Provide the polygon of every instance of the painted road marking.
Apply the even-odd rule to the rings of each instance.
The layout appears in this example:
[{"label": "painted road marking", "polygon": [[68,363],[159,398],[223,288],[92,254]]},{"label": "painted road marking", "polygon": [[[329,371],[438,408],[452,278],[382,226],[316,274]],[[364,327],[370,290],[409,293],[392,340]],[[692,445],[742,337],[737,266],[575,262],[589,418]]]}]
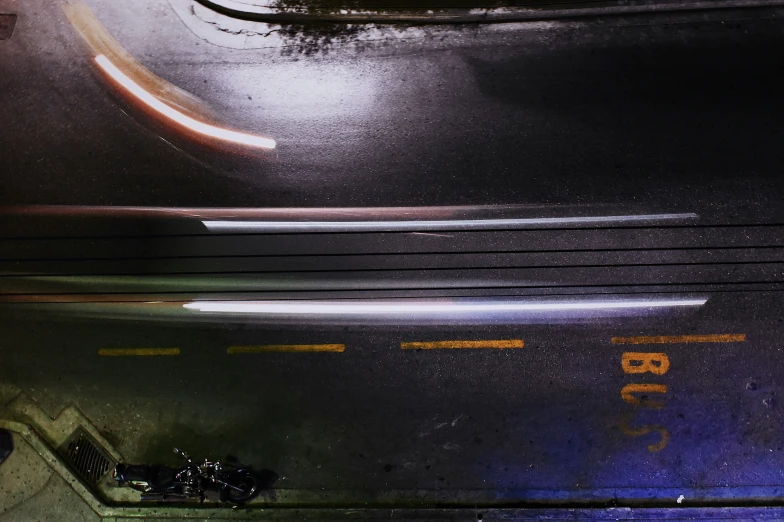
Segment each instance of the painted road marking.
[{"label": "painted road marking", "polygon": [[492,348],[499,349],[520,348],[524,348],[524,341],[520,339],[512,339],[508,340],[458,340],[425,342],[407,342],[401,343],[401,349],[447,349],[470,348]]},{"label": "painted road marking", "polygon": [[336,352],[340,353],[345,351],[346,346],[343,344],[302,344],[298,345],[266,345],[244,346],[231,346],[227,348],[227,354],[247,354],[256,353],[279,352]]},{"label": "painted road marking", "polygon": [[662,344],[685,343],[720,343],[743,342],[747,339],[745,334],[708,334],[704,335],[659,336],[618,337],[613,337],[611,340],[612,344]]},{"label": "painted road marking", "polygon": [[102,348],[98,350],[98,356],[169,356],[180,355],[180,348]]},{"label": "painted road marking", "polygon": [[[627,412],[621,420],[619,425],[621,430],[625,435],[633,437],[640,437],[656,431],[660,437],[657,443],[648,445],[649,452],[653,453],[661,451],[669,444],[670,436],[667,427],[661,424],[650,425],[646,424],[637,428],[631,428],[628,423],[630,416],[639,408],[661,409],[665,407],[665,401],[663,397],[659,400],[650,400],[650,394],[657,394],[666,395],[669,387],[665,384],[645,383],[631,383],[625,385],[620,392],[622,400],[636,409],[632,412]],[[665,375],[670,368],[670,360],[666,353],[624,352],[621,358],[621,366],[625,375],[632,374],[636,375],[648,373],[655,375]],[[639,398],[633,394],[640,394]]]},{"label": "painted road marking", "polygon": [[649,444],[647,448],[649,452],[654,453],[662,451],[669,443],[670,439],[670,435],[668,430],[665,426],[658,424],[649,425],[647,424],[638,428],[633,428],[629,426],[629,421],[628,417],[632,414],[628,414],[622,418],[619,425],[622,432],[627,436],[636,437],[643,436],[653,432],[659,433],[659,441],[653,444]]}]

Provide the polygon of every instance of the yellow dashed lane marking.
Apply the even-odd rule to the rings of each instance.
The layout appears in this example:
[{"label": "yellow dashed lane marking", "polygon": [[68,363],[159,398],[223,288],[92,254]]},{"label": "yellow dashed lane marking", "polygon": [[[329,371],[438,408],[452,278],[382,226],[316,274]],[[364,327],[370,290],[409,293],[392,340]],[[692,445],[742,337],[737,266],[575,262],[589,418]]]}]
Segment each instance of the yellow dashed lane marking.
[{"label": "yellow dashed lane marking", "polygon": [[344,344],[303,344],[299,345],[267,345],[245,346],[232,346],[227,348],[227,354],[246,354],[255,353],[278,352],[344,352],[346,348]]},{"label": "yellow dashed lane marking", "polygon": [[98,355],[103,356],[171,356],[180,355],[180,348],[103,348],[98,350]]},{"label": "yellow dashed lane marking", "polygon": [[611,339],[612,344],[662,344],[685,343],[720,343],[743,342],[747,339],[745,334],[707,334],[703,335],[660,336],[617,337]]},{"label": "yellow dashed lane marking", "polygon": [[524,348],[524,341],[520,339],[512,339],[508,340],[455,340],[427,342],[411,342],[401,343],[401,349],[449,349],[472,348],[490,348],[499,349],[520,348]]}]

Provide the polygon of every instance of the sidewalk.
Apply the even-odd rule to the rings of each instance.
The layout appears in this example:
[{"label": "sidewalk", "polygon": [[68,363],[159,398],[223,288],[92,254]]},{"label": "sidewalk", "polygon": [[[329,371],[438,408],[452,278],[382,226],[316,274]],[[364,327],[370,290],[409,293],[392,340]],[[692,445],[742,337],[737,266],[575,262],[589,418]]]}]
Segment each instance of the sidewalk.
[{"label": "sidewalk", "polygon": [[90,507],[62,477],[55,472],[23,437],[13,433],[14,451],[0,467],[0,521],[39,521],[52,520],[57,513],[57,519],[63,522],[79,521],[84,522],[100,521],[101,517]]}]

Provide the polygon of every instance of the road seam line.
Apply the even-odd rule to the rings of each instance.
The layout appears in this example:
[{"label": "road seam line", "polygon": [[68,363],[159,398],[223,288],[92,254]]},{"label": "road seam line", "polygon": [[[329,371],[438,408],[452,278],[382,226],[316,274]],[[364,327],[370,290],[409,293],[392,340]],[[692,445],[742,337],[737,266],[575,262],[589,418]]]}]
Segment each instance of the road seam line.
[{"label": "road seam line", "polygon": [[704,334],[702,335],[659,336],[616,337],[612,337],[611,344],[665,344],[688,343],[719,343],[746,342],[746,334]]},{"label": "road seam line", "polygon": [[180,355],[180,348],[102,348],[98,350],[98,356],[173,356]]},{"label": "road seam line", "polygon": [[524,348],[524,341],[521,339],[508,339],[506,340],[453,340],[425,342],[405,342],[400,345],[402,350],[415,349],[459,349],[486,348],[501,349]]},{"label": "road seam line", "polygon": [[344,344],[294,344],[290,345],[262,345],[240,346],[231,346],[227,348],[227,354],[250,354],[254,353],[293,352],[328,352],[341,353],[345,351],[346,347]]}]

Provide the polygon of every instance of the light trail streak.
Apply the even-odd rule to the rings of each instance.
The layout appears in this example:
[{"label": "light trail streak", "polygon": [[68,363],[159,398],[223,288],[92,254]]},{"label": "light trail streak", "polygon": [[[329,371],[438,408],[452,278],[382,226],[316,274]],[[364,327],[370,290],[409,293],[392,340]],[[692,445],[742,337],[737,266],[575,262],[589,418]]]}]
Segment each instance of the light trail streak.
[{"label": "light trail streak", "polygon": [[366,221],[253,221],[207,220],[201,221],[209,230],[215,232],[256,232],[260,233],[279,232],[343,232],[464,230],[510,229],[548,225],[570,225],[613,224],[640,222],[652,222],[696,219],[698,214],[690,213],[674,214],[625,215],[605,216],[585,216],[530,218],[478,219],[433,220],[388,220]]},{"label": "light trail streak", "polygon": [[94,59],[101,69],[128,92],[155,111],[168,118],[174,122],[196,133],[221,140],[258,148],[272,149],[276,148],[276,142],[272,139],[226,129],[200,122],[165,104],[144,89],[118,68],[104,55],[98,55]]},{"label": "light trail streak", "polygon": [[528,301],[412,302],[367,301],[355,302],[325,301],[252,301],[234,302],[212,301],[197,301],[184,304],[184,308],[200,312],[224,314],[236,314],[308,316],[399,317],[424,316],[437,318],[458,316],[468,314],[531,314],[551,312],[578,312],[628,310],[702,306],[708,301],[704,297],[694,299],[657,299],[566,301]]}]

